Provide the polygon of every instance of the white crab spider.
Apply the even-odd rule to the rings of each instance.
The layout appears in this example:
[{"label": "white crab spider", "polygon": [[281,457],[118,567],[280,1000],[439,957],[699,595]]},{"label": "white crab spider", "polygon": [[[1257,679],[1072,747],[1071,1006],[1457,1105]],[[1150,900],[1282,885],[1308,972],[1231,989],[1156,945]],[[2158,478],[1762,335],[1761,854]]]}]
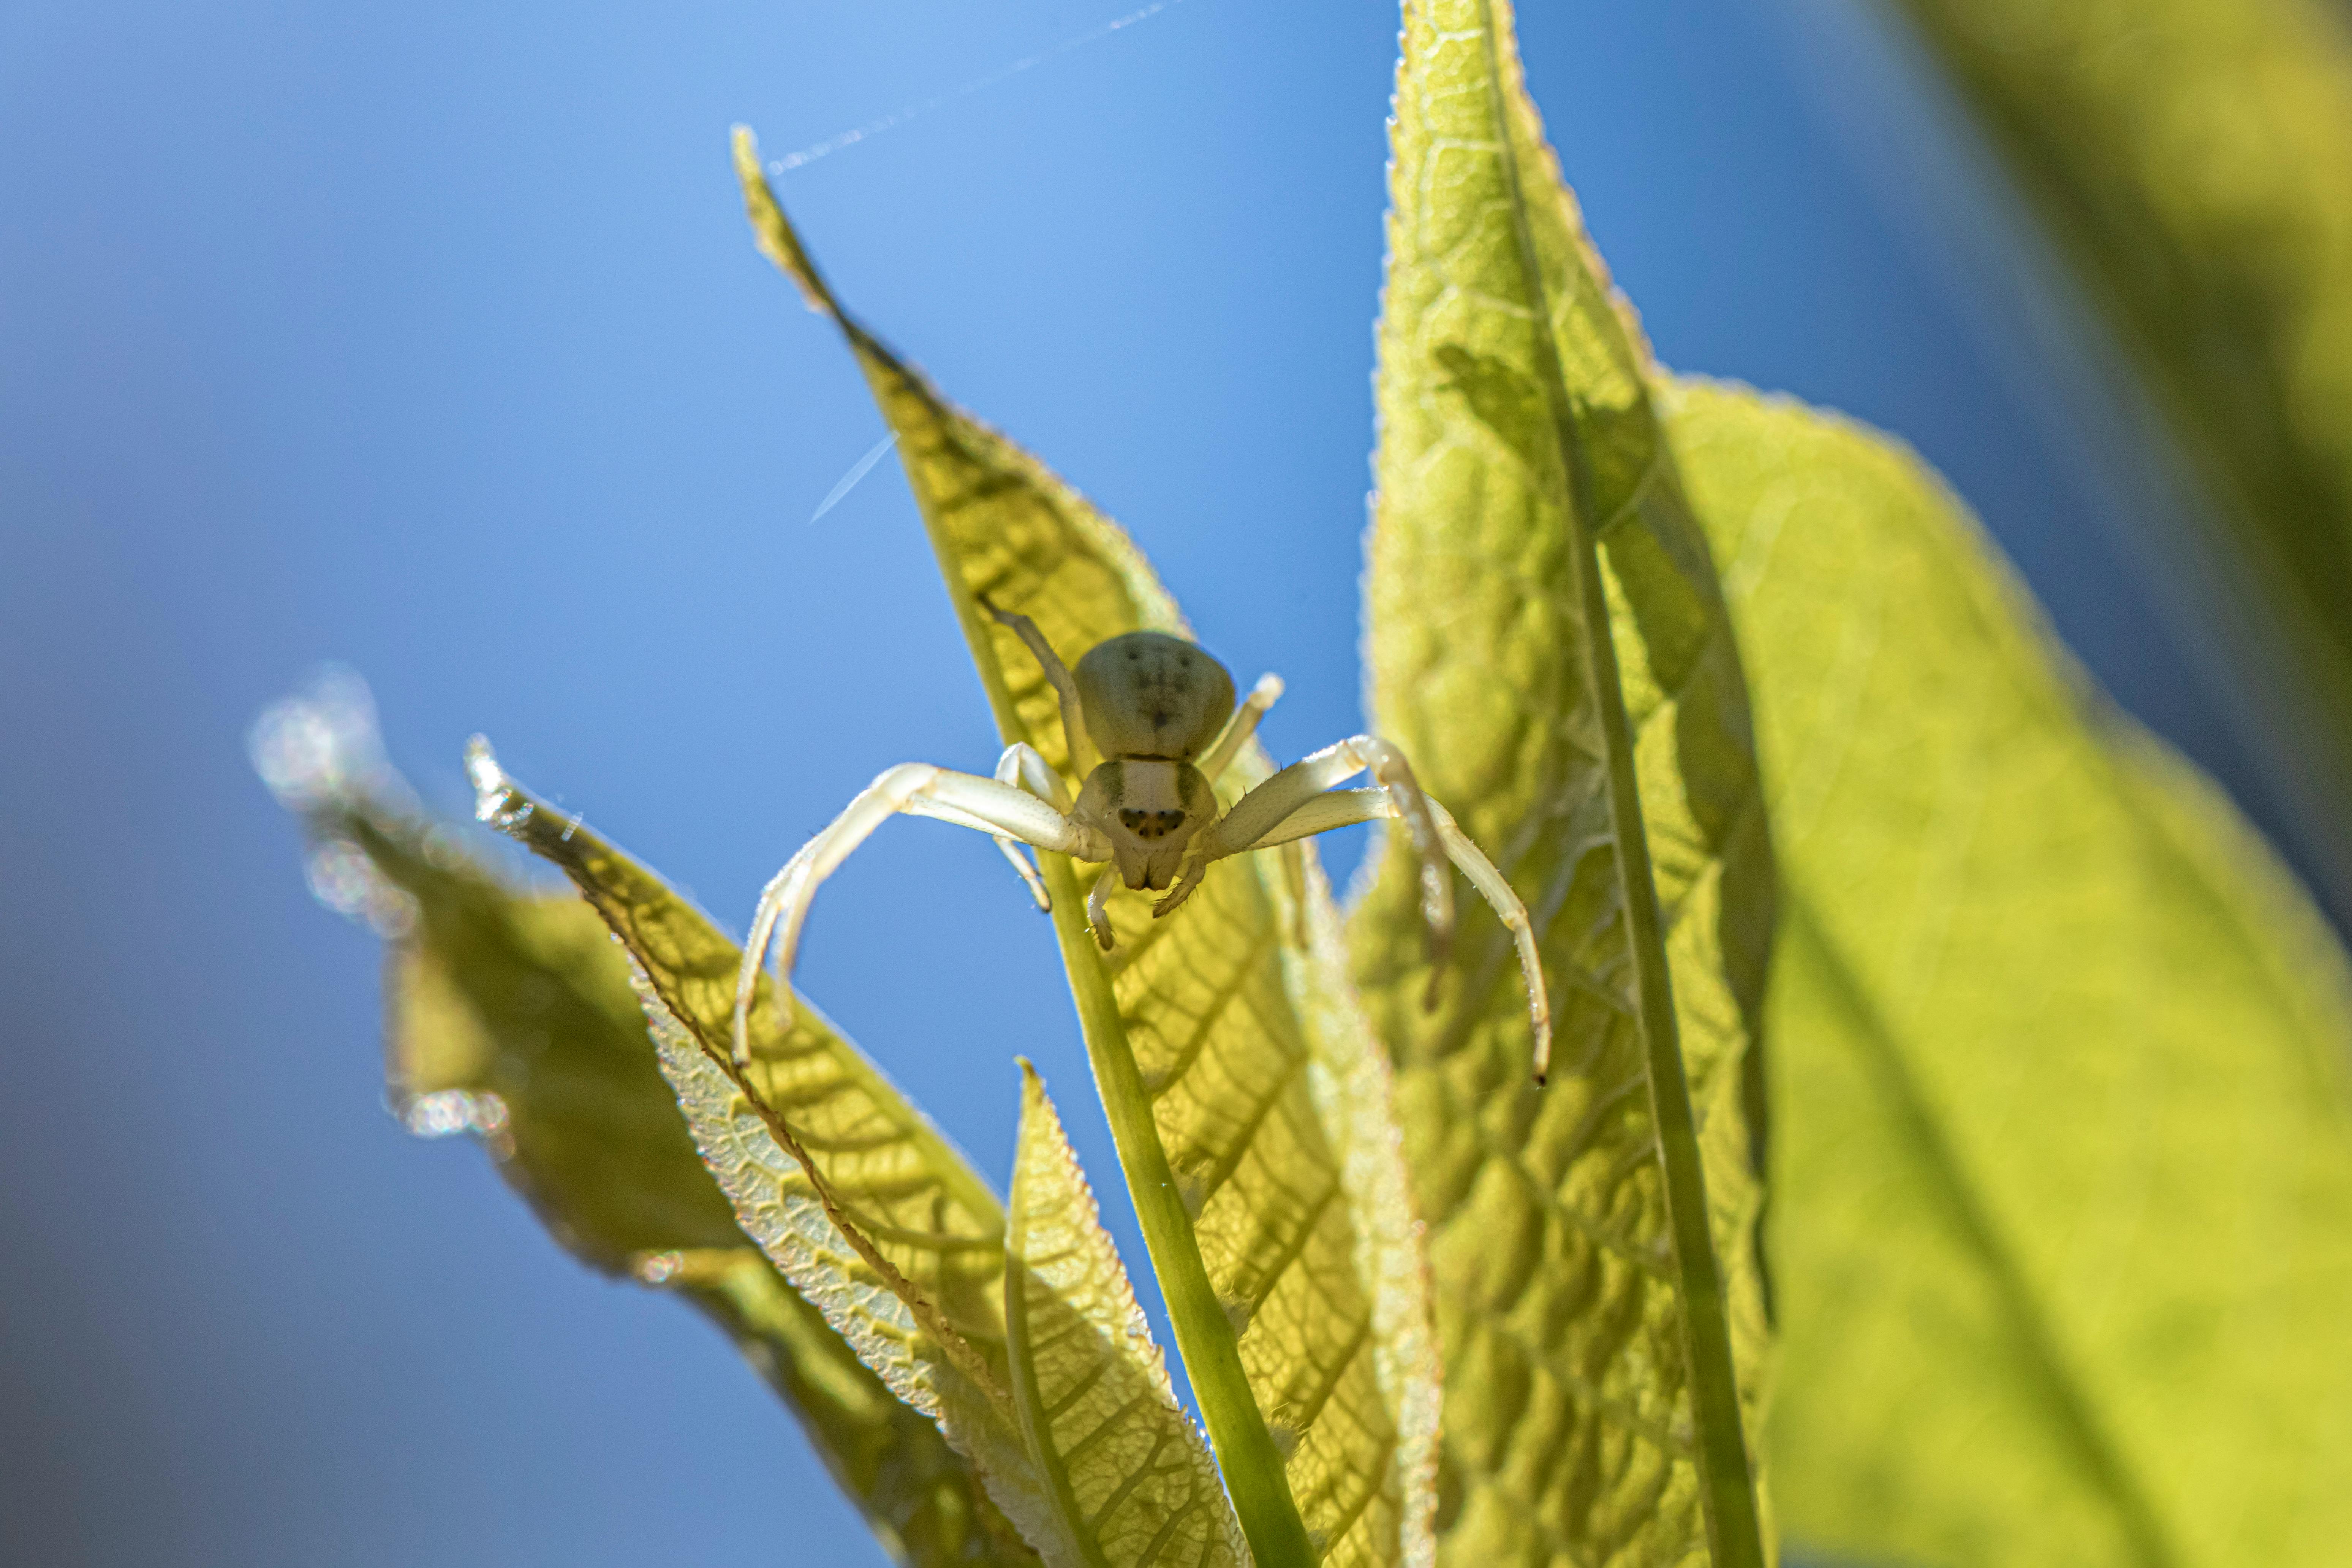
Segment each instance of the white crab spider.
[{"label": "white crab spider", "polygon": [[[1432,1001],[1454,915],[1448,860],[1464,873],[1515,936],[1533,1023],[1535,1082],[1544,1082],[1550,1049],[1549,1006],[1532,927],[1522,900],[1442,807],[1421,790],[1402,751],[1377,737],[1358,734],[1267,778],[1220,816],[1212,788],[1284,689],[1278,676],[1265,674],[1236,709],[1231,674],[1195,643],[1167,633],[1137,631],[1105,641],[1080,659],[1073,676],[1030,618],[982,604],[1030,649],[1058,697],[1072,772],[1085,780],[1074,802],[1062,778],[1026,743],[1006,747],[992,779],[912,762],[887,769],[784,866],[763,890],[742,957],[733,1017],[733,1047],[739,1063],[749,1063],[748,1017],[759,974],[772,944],[779,975],[788,982],[803,922],[818,885],[892,813],[928,816],[991,834],[1045,910],[1051,908],[1047,890],[1017,842],[1105,866],[1086,905],[1089,927],[1106,952],[1117,945],[1105,904],[1114,883],[1166,893],[1153,906],[1154,918],[1167,916],[1191,895],[1213,861],[1386,816],[1402,819],[1423,860],[1423,907],[1432,941]],[[1360,771],[1370,774],[1374,788],[1333,788]],[[777,1004],[790,1020],[790,984],[780,985]]]}]

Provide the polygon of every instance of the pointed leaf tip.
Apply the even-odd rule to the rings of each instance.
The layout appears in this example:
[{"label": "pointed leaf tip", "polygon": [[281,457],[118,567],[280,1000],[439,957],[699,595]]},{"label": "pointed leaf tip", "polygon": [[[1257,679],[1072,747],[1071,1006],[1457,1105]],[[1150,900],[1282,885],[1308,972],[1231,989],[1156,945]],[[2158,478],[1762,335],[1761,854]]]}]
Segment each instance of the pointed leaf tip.
[{"label": "pointed leaf tip", "polygon": [[509,793],[508,781],[486,735],[477,734],[467,741],[464,755],[466,771],[476,796],[476,813],[478,820],[487,823],[495,822]]},{"label": "pointed leaf tip", "polygon": [[755,134],[746,125],[734,126],[731,138],[733,161],[760,252],[797,284],[811,309],[841,319],[840,309],[782,211],[761,163]]}]

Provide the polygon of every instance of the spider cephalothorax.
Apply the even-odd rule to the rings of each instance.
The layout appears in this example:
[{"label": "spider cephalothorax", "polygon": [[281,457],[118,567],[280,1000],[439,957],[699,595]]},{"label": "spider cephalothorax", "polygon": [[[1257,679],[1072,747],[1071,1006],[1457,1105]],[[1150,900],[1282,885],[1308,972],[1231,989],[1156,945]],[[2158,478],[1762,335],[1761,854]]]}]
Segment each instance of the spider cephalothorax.
[{"label": "spider cephalothorax", "polygon": [[[781,973],[789,975],[801,925],[817,884],[891,813],[927,815],[991,833],[1044,909],[1051,904],[1041,878],[1015,842],[1105,866],[1087,903],[1089,925],[1106,951],[1116,944],[1105,903],[1114,885],[1164,893],[1152,915],[1165,917],[1187,899],[1213,861],[1378,818],[1402,818],[1422,859],[1423,904],[1435,956],[1443,957],[1454,918],[1450,862],[1466,875],[1514,934],[1528,989],[1538,1083],[1548,1065],[1550,1025],[1539,961],[1525,904],[1440,805],[1422,792],[1402,752],[1379,737],[1361,734],[1328,747],[1260,782],[1220,816],[1213,787],[1283,690],[1278,677],[1265,675],[1237,708],[1229,672],[1192,642],[1165,632],[1139,631],[1110,638],[1084,654],[1073,674],[1030,619],[982,602],[991,615],[1020,636],[1058,696],[1071,773],[1083,780],[1074,800],[1066,779],[1026,743],[1008,746],[992,779],[916,763],[888,768],[781,871],[762,894],[739,977],[734,1037],[739,1058],[747,1054],[746,1019],[759,972],[772,942]],[[1372,789],[1333,788],[1360,771],[1371,775]]]},{"label": "spider cephalothorax", "polygon": [[1087,773],[1071,815],[1103,832],[1111,844],[1111,860],[1129,890],[1166,890],[1175,878],[1187,845],[1217,814],[1213,785],[1196,763],[1217,742],[1234,716],[1234,685],[1223,665],[1190,642],[1165,633],[1138,631],[1110,639],[1082,656],[1072,676],[1086,733],[1105,759]]}]

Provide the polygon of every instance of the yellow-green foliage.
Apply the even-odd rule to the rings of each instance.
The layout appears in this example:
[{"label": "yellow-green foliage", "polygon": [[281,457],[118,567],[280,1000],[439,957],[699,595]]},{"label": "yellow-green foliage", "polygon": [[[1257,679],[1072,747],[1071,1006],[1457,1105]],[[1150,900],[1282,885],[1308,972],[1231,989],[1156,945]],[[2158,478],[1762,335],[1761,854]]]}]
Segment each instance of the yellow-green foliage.
[{"label": "yellow-green foliage", "polygon": [[[2212,788],[2087,692],[1967,513],[1899,446],[1833,417],[1661,372],[1588,241],[1520,79],[1507,0],[1409,0],[1398,79],[1367,615],[1373,716],[1530,907],[1559,1022],[1550,1086],[1530,1085],[1528,1021],[1507,933],[1470,903],[1449,966],[1432,974],[1411,857],[1391,849],[1345,928],[1307,844],[1233,858],[1170,920],[1120,893],[1117,952],[1097,949],[1068,862],[1040,857],[1089,1056],[1208,1437],[1182,1412],[1053,1106],[1028,1069],[1010,1210],[878,1068],[803,1000],[789,1028],[762,980],[740,1069],[730,1051],[738,946],[650,872],[473,754],[481,814],[569,874],[586,904],[510,886],[391,800],[396,783],[344,758],[272,775],[345,882],[390,937],[388,1076],[411,1121],[475,1130],[557,1237],[591,1265],[684,1293],[761,1367],[896,1556],[932,1565],[1759,1568],[1778,1552],[1774,1512],[1798,1544],[1890,1563],[2324,1568],[2352,1541],[2352,969],[2336,936]],[[2178,413],[2241,496],[2244,551],[2324,689],[2352,600],[2352,397],[2340,395],[2352,262],[2352,94],[2335,27],[2305,0],[2156,0],[2139,31],[2125,7],[1911,3],[1997,116],[2095,267],[2146,242],[2147,274],[2108,280]],[[1177,606],[1127,537],[1027,453],[953,405],[844,309],[775,203],[746,132],[736,156],[759,245],[842,331],[891,428],[1001,731],[1067,771],[1057,706],[1034,659],[981,605],[1026,612],[1066,658],[1131,629],[1182,630]],[[1271,770],[1254,744],[1223,785],[1227,802]],[[2294,235],[2273,276],[2252,233]],[[2352,675],[2324,721],[2352,736]]]},{"label": "yellow-green foliage", "polygon": [[1024,1061],[1024,1102],[1013,1187],[1006,1311],[1013,1331],[1013,1393],[1024,1432],[1047,1475],[1058,1515],[1093,1568],[1162,1560],[1210,1568],[1233,1568],[1248,1558],[1206,1448],[1178,1403],[1120,1260],[1102,1227],[1091,1191],[1040,1079]]},{"label": "yellow-green foliage", "polygon": [[1793,1540],[1890,1562],[2026,1564],[2332,1564],[2352,1537],[2352,976],[2335,936],[2211,784],[2085,689],[1971,517],[1907,450],[1845,422],[1734,389],[1691,384],[1672,398],[1675,446],[1717,553],[1754,680],[1785,909],[1769,1020],[1775,1118],[1771,1240],[1782,1337],[1770,1428],[1775,1493]]},{"label": "yellow-green foliage", "polygon": [[[1079,888],[1059,856],[1042,857],[1088,1046],[1188,1369],[1261,1568],[1272,1553],[1310,1551],[1318,1562],[1388,1563],[1421,1555],[1433,1505],[1433,1375],[1421,1271],[1402,1210],[1404,1189],[1376,1045],[1349,1000],[1334,943],[1317,938],[1328,899],[1310,849],[1220,867],[1178,918],[1155,923],[1145,897],[1121,892],[1109,909],[1127,943],[1106,958],[1083,930]],[[768,190],[748,133],[738,133],[737,162],[761,247],[843,330],[890,425],[1005,741],[1025,740],[1059,768],[1068,764],[1055,697],[1027,651],[978,609],[978,598],[1031,616],[1066,660],[1130,629],[1183,630],[1175,604],[1125,535],[1029,455],[946,401],[839,307]],[[1269,763],[1254,744],[1227,776],[1226,798],[1267,776]]]},{"label": "yellow-green foliage", "polygon": [[[918,1567],[1034,1563],[1037,1557],[985,1497],[973,1470],[929,1420],[899,1400],[738,1228],[725,1196],[699,1159],[650,1050],[626,960],[591,906],[572,895],[524,892],[375,789],[342,787],[314,799],[306,821],[321,851],[361,852],[395,894],[386,977],[386,1071],[395,1103],[415,1125],[436,1117],[478,1131],[506,1175],[560,1240],[591,1266],[678,1291],[716,1320],[792,1407],[827,1467],[897,1557]],[[680,905],[677,921],[690,941],[699,921]],[[585,832],[572,835],[584,857],[597,841]]]},{"label": "yellow-green foliage", "polygon": [[[1647,350],[1612,295],[1518,77],[1507,6],[1475,0],[1409,5],[1392,131],[1391,208],[1377,387],[1381,428],[1367,607],[1374,727],[1398,741],[1534,911],[1559,1020],[1551,1086],[1528,1084],[1528,1028],[1505,931],[1474,911],[1437,1009],[1427,1013],[1410,862],[1394,852],[1352,926],[1366,997],[1399,1064],[1401,1114],[1431,1244],[1445,1381],[1446,1561],[1459,1564],[1670,1562],[1706,1552],[1712,1515],[1724,1563],[1757,1561],[1759,1529],[1727,1351],[1735,1351],[1752,1403],[1766,1333],[1752,1229],[1759,1199],[1748,1120],[1772,904],[1770,863],[1741,678],[1721,598],[1647,391]],[[1672,999],[1661,1012],[1644,988],[1671,958]]]},{"label": "yellow-green foliage", "polygon": [[2340,907],[2352,907],[2352,836],[2342,806],[2352,795],[2352,16],[2332,0],[1887,0],[1942,62],[2152,393],[2178,445],[2209,483],[2211,533],[2194,559],[2176,559],[2182,540],[2154,541],[2220,594],[2216,626],[2245,663],[2240,679],[2271,720],[2269,742],[2289,759]]}]

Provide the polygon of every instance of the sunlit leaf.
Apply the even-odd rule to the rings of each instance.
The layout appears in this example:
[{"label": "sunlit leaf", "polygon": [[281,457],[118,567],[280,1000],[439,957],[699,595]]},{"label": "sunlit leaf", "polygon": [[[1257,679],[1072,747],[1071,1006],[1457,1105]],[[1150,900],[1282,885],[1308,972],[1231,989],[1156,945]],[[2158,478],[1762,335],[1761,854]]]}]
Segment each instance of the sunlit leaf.
[{"label": "sunlit leaf", "polygon": [[[1082,894],[1065,862],[1044,857],[1083,1025],[1185,1364],[1242,1521],[1264,1568],[1298,1550],[1295,1524],[1276,1542],[1294,1500],[1316,1554],[1334,1563],[1389,1563],[1426,1555],[1434,1431],[1426,1311],[1381,1064],[1328,946],[1314,941],[1315,906],[1328,896],[1311,851],[1243,856],[1218,867],[1179,916],[1155,923],[1143,898],[1120,893],[1110,910],[1127,943],[1106,965],[1076,923]],[[1067,763],[1055,698],[1025,649],[978,609],[978,597],[1032,616],[1066,660],[1136,627],[1182,630],[1175,605],[1125,536],[1032,456],[953,406],[837,306],[768,189],[748,135],[739,135],[737,161],[762,249],[842,328],[891,428],[1004,738],[1027,740],[1057,767]],[[1255,747],[1227,776],[1236,789],[1264,778],[1269,764]],[[1165,1157],[1167,1182],[1148,1176],[1153,1143]],[[1125,1120],[1128,1103],[1149,1097],[1149,1116]]]},{"label": "sunlit leaf", "polygon": [[1775,1121],[1771,1246],[1782,1333],[1770,1428],[1776,1495],[1791,1540],[1874,1561],[1944,1564],[2318,1564],[2340,1563],[2352,1534],[2352,968],[2306,899],[2211,785],[2084,689],[2029,599],[1965,510],[1906,449],[1842,421],[1732,389],[1691,384],[1675,400],[1674,444],[1716,547],[1750,665],[1788,912],[1770,1002]]},{"label": "sunlit leaf", "polygon": [[564,870],[635,960],[645,1019],[695,1143],[742,1228],[897,1397],[937,1421],[950,1444],[977,1469],[990,1498],[1055,1568],[1076,1562],[1021,1438],[1009,1389],[1003,1304],[1004,1218],[1001,1205],[964,1158],[874,1065],[802,998],[785,1028],[771,985],[761,984],[750,1019],[751,1065],[739,1071],[730,1059],[731,1009],[740,950],[697,909],[573,818],[550,810],[506,776],[479,739],[467,757],[480,816]]},{"label": "sunlit leaf", "polygon": [[2274,743],[2289,756],[2338,900],[2352,903],[2352,26],[2338,0],[1900,0],[1933,54],[1942,61],[2147,382],[2182,447],[2210,483],[2219,534],[2183,559],[2182,540],[2155,539],[2169,570],[2196,575],[2195,591],[2221,591],[2221,614],[2200,634],[2230,640],[2252,660],[2242,675]]},{"label": "sunlit leaf", "polygon": [[411,1130],[431,1135],[471,1131],[561,1243],[592,1267],[678,1291],[716,1320],[791,1406],[823,1459],[896,1558],[913,1565],[1034,1563],[1034,1559],[931,1422],[895,1397],[751,1245],[698,1155],[655,1059],[625,958],[593,910],[571,893],[545,896],[513,885],[409,804],[405,788],[377,760],[364,690],[347,676],[271,709],[256,734],[258,759],[309,832],[314,885],[341,909],[368,918],[388,937],[386,1072],[394,1110]]},{"label": "sunlit leaf", "polygon": [[1373,719],[1517,887],[1536,921],[1559,1021],[1551,1085],[1530,1086],[1528,1021],[1507,932],[1474,908],[1432,1012],[1410,860],[1394,845],[1353,925],[1360,982],[1397,1059],[1401,1112],[1421,1211],[1429,1220],[1444,1376],[1442,1551],[1455,1565],[1760,1562],[1767,1546],[1741,1421],[1765,1344],[1750,1115],[1773,884],[1741,676],[1718,589],[1645,390],[1647,350],[1591,251],[1522,81],[1504,0],[1409,3],[1392,124],[1391,207],[1377,393],[1381,430],[1368,591]]},{"label": "sunlit leaf", "polygon": [[1154,1564],[1232,1568],[1248,1558],[1207,1448],[1176,1399],[1122,1263],[1099,1220],[1093,1196],[1038,1076],[1024,1061],[1023,1112],[1012,1195],[1007,1300],[1014,1397],[1033,1457],[1045,1472],[1055,1506],[1091,1568],[1149,1568]]},{"label": "sunlit leaf", "polygon": [[796,1291],[811,1301],[899,1398],[934,1418],[950,1443],[977,1468],[990,1497],[1054,1568],[1074,1568],[1083,1560],[1070,1546],[1040,1475],[1023,1446],[1006,1385],[1001,1348],[974,1339],[986,1327],[955,1312],[957,1290],[937,1288],[950,1270],[967,1276],[982,1271],[951,1257],[919,1283],[897,1265],[891,1254],[937,1259],[952,1252],[953,1234],[877,1234],[856,1209],[873,1189],[839,1190],[830,1179],[824,1145],[813,1149],[755,1087],[760,1062],[740,1079],[662,1004],[648,986],[646,1015],[662,1062],[702,1154],[749,1231]]}]

